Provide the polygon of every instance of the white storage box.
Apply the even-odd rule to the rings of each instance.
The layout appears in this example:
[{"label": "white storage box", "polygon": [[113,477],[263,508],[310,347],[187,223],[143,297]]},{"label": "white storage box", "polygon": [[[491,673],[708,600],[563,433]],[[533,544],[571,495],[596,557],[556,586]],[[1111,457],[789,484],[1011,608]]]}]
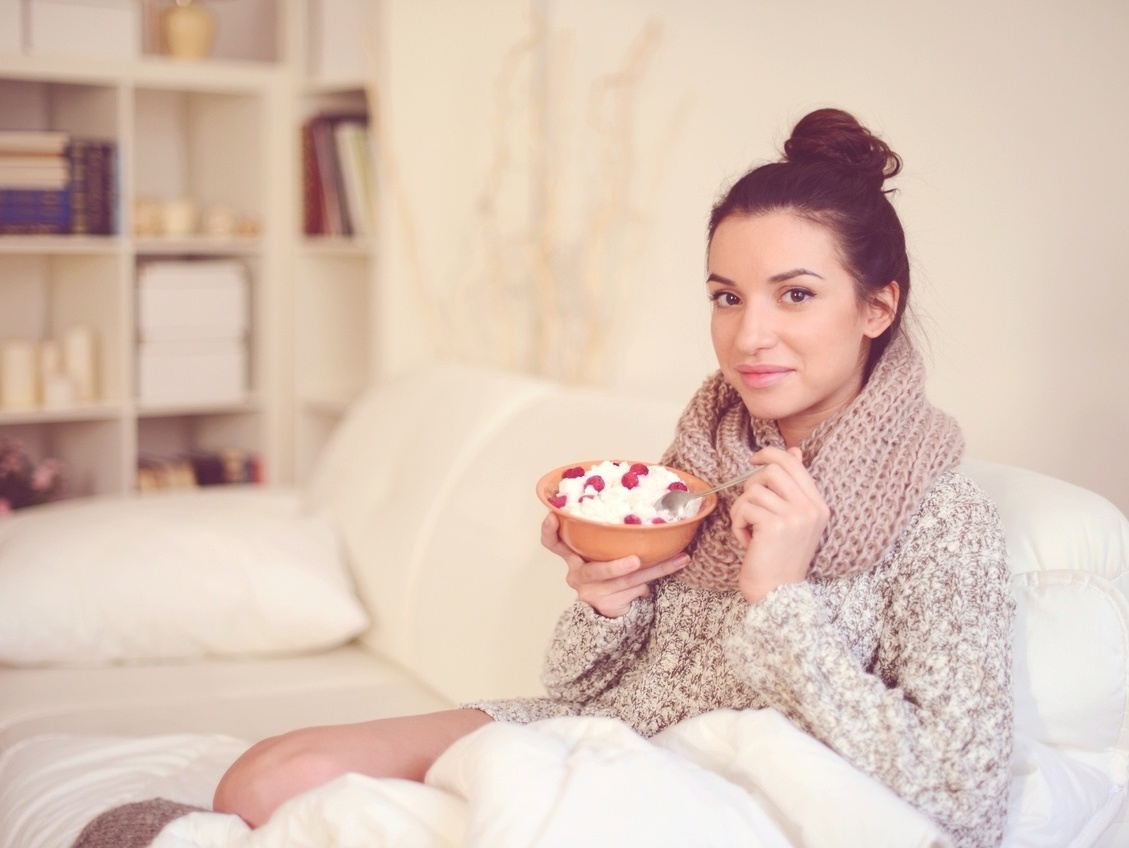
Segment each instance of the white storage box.
[{"label": "white storage box", "polygon": [[249,326],[248,288],[245,269],[235,260],[177,261],[151,262],[140,269],[138,280],[138,329],[141,340],[239,339],[245,335]]},{"label": "white storage box", "polygon": [[28,53],[119,59],[133,59],[141,55],[142,32],[140,0],[28,0]]},{"label": "white storage box", "polygon": [[24,27],[23,12],[24,0],[0,0],[0,54],[13,54],[22,52]]},{"label": "white storage box", "polygon": [[247,394],[247,352],[245,343],[237,340],[177,341],[142,341],[138,348],[138,401],[145,404],[184,403],[222,403],[243,401]]}]

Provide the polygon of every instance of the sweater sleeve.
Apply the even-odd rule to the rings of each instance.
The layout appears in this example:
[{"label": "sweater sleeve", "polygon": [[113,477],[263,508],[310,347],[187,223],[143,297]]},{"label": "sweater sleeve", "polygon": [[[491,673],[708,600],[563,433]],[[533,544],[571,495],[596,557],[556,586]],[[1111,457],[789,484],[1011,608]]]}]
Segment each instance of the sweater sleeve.
[{"label": "sweater sleeve", "polygon": [[634,661],[647,639],[654,616],[654,603],[651,596],[635,599],[626,614],[618,618],[606,618],[582,601],[576,601],[559,619],[543,666],[542,681],[550,697],[560,700],[583,703],[597,696],[611,686]]},{"label": "sweater sleeve", "polygon": [[1012,735],[1011,646],[1014,611],[1002,530],[995,508],[969,480],[952,475],[934,489],[892,553],[893,564],[881,593],[883,609],[876,657],[856,658],[809,583],[780,587],[749,609],[742,625],[726,646],[727,656],[739,674],[776,708],[864,772],[874,776],[948,830],[958,846],[999,845],[1006,816]]}]

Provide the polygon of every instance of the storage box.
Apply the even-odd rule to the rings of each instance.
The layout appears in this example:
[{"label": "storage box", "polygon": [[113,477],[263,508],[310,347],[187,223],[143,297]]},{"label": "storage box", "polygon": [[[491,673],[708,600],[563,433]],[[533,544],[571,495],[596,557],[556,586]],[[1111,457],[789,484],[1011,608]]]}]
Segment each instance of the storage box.
[{"label": "storage box", "polygon": [[241,339],[247,333],[249,326],[248,286],[244,268],[239,262],[231,260],[183,261],[168,260],[150,263],[142,267],[139,273],[137,323],[140,339],[145,340],[170,340]]},{"label": "storage box", "polygon": [[0,54],[14,54],[22,52],[24,45],[24,18],[23,14],[24,0],[0,0]]},{"label": "storage box", "polygon": [[123,60],[137,58],[141,53],[142,30],[139,0],[28,0],[27,13],[28,53],[119,59]]},{"label": "storage box", "polygon": [[139,344],[137,366],[137,393],[139,402],[147,404],[182,403],[220,403],[239,402],[246,398],[248,385],[246,344],[237,340],[178,341],[144,341]]}]

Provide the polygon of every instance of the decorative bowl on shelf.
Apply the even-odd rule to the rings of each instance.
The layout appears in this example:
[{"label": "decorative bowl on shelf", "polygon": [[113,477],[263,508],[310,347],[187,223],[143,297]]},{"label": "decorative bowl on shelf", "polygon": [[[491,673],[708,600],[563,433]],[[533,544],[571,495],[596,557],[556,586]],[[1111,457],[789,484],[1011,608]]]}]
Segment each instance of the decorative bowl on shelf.
[{"label": "decorative bowl on shelf", "polygon": [[[578,468],[588,469],[601,461],[572,462],[550,471],[537,480],[536,491],[538,498],[560,521],[560,537],[571,548],[587,560],[610,561],[634,554],[640,557],[644,566],[671,558],[686,548],[692,541],[703,521],[717,507],[717,494],[704,496],[697,514],[683,519],[658,523],[609,523],[579,516],[553,503],[566,471]],[[711,487],[708,483],[685,471],[668,467],[684,483],[689,491],[702,491]]]}]

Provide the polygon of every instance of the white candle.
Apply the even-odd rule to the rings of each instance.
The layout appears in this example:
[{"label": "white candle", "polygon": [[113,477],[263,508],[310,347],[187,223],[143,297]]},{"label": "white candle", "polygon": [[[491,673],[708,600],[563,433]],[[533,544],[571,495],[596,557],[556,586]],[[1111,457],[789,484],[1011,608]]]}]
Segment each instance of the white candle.
[{"label": "white candle", "polygon": [[58,342],[51,340],[39,342],[39,364],[40,378],[44,381],[53,376],[63,373],[62,352]]},{"label": "white candle", "polygon": [[95,343],[93,327],[85,325],[72,325],[66,329],[63,339],[63,359],[65,372],[73,384],[79,402],[92,402],[96,396],[96,380]]},{"label": "white candle", "polygon": [[14,339],[4,342],[0,352],[0,406],[7,409],[23,409],[35,407],[37,401],[37,378],[36,346],[31,340]]}]

